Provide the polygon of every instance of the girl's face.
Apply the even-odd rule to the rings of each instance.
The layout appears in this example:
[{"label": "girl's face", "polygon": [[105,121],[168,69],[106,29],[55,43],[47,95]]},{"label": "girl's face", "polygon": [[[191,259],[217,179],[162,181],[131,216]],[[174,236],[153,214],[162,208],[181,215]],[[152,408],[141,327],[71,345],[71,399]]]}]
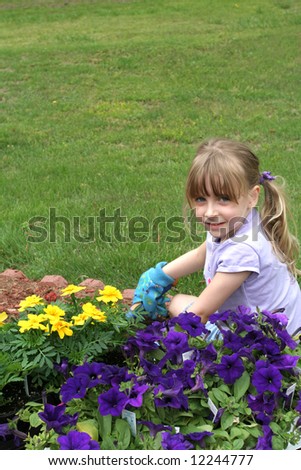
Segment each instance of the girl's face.
[{"label": "girl's face", "polygon": [[232,201],[225,195],[215,195],[213,192],[210,184],[207,185],[207,195],[195,198],[194,206],[197,219],[202,223],[207,231],[215,238],[222,240],[224,240],[234,235],[243,224],[252,207],[256,206],[258,199],[260,187],[256,186],[246,194],[239,197],[238,201]]}]

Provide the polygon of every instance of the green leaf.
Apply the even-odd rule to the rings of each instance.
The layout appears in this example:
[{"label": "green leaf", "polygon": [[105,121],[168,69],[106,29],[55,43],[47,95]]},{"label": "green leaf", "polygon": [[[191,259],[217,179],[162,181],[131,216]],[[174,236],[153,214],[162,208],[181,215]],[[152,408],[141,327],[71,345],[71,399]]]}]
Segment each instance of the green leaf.
[{"label": "green leaf", "polygon": [[228,428],[232,425],[234,420],[234,416],[231,414],[227,412],[224,412],[221,418],[221,428],[224,430]]},{"label": "green leaf", "polygon": [[35,413],[31,413],[29,417],[29,422],[31,427],[36,428],[40,426],[42,422],[42,421],[38,415],[38,414],[36,411]]},{"label": "green leaf", "polygon": [[227,402],[228,400],[228,395],[224,392],[217,388],[213,388],[212,391],[213,396],[218,400],[220,404]]},{"label": "green leaf", "polygon": [[233,450],[239,450],[243,449],[244,445],[244,440],[242,439],[235,439],[233,442]]},{"label": "green leaf", "polygon": [[129,425],[126,420],[122,419],[117,419],[115,425],[116,431],[118,435],[118,448],[123,450],[128,448],[129,445],[131,440],[131,431]]},{"label": "green leaf", "polygon": [[221,429],[217,429],[215,430],[214,431],[214,436],[220,438],[224,438],[228,440],[230,439],[230,437],[227,431],[225,431]]},{"label": "green leaf", "polygon": [[77,423],[76,428],[81,432],[85,432],[90,435],[92,439],[98,441],[98,430],[96,421],[94,419],[91,419],[83,421]]},{"label": "green leaf", "polygon": [[245,371],[240,378],[235,381],[233,389],[234,389],[234,396],[237,401],[242,397],[244,396],[249,387],[250,383],[250,377],[247,371]]},{"label": "green leaf", "polygon": [[107,436],[111,435],[112,429],[112,417],[111,415],[101,416],[103,415],[98,415],[99,431],[100,437],[103,439]]},{"label": "green leaf", "polygon": [[272,446],[273,450],[282,450],[286,449],[287,445],[287,442],[279,436],[275,435],[272,438]]}]

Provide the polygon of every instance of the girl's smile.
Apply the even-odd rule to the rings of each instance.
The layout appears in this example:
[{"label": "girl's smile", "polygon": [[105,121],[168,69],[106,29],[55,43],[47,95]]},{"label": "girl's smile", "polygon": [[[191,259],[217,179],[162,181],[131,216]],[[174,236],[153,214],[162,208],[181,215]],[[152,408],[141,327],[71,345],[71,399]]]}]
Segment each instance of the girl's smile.
[{"label": "girl's smile", "polygon": [[203,224],[206,230],[210,232],[213,237],[223,240],[234,235],[243,224],[251,208],[255,206],[257,202],[259,189],[257,186],[247,193],[239,197],[237,202],[229,199],[226,195],[215,195],[212,190],[212,189],[208,181],[206,195],[195,198],[195,211],[197,219]]}]

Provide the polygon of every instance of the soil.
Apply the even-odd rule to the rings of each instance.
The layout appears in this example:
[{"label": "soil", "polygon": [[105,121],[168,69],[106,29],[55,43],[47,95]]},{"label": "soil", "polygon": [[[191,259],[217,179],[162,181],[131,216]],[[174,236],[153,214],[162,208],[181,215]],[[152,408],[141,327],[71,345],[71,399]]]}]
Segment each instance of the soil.
[{"label": "soil", "polygon": [[56,287],[53,283],[42,282],[38,281],[31,281],[27,279],[17,279],[1,275],[0,276],[0,313],[4,311],[11,316],[18,316],[19,312],[18,311],[20,301],[25,299],[26,297],[34,294],[43,298],[46,300],[51,300],[47,297],[52,296],[52,292],[58,296],[60,292],[61,288]]},{"label": "soil", "polygon": [[[51,302],[61,297],[61,290],[68,285],[67,280],[61,276],[57,275],[47,275],[39,281],[29,280],[22,271],[12,269],[8,269],[0,273],[0,313],[5,312],[11,317],[19,317],[19,311],[20,301],[31,295],[36,295],[43,298],[46,302]],[[94,296],[99,290],[104,288],[105,284],[101,280],[88,278],[83,281],[78,285],[85,286],[85,289],[75,294],[78,297]],[[126,289],[122,291],[123,299],[123,303],[130,307],[134,293],[134,289]]]}]

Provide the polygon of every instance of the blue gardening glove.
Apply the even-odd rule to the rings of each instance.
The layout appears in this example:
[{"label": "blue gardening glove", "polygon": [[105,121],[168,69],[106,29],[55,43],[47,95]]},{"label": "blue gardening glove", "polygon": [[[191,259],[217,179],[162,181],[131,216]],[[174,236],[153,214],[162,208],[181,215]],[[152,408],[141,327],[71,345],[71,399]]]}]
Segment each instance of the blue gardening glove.
[{"label": "blue gardening glove", "polygon": [[[166,266],[167,262],[160,262],[154,267],[143,273],[140,278],[134,293],[133,304],[141,303],[141,309],[146,311],[151,319],[155,319],[159,315],[167,317],[168,313],[165,306],[165,302],[169,299],[163,295],[172,287],[175,279],[164,273],[161,267]],[[127,315],[132,314],[133,316],[133,311],[130,310]]]}]

